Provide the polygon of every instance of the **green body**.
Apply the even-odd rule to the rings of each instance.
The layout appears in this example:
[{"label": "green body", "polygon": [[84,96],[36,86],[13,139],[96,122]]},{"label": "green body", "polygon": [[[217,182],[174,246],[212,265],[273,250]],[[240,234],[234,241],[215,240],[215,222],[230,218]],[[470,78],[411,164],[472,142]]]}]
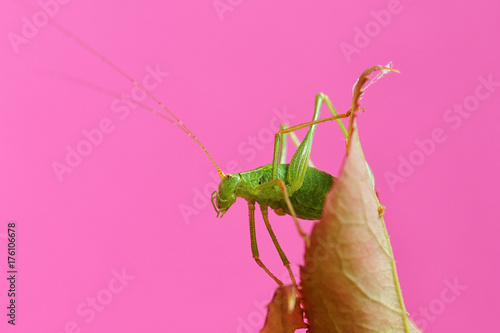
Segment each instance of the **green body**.
[{"label": "green body", "polygon": [[[273,163],[245,172],[228,174],[222,177],[218,190],[212,194],[212,203],[217,213],[221,218],[239,196],[246,199],[250,206],[256,203],[267,211],[268,207],[272,208],[278,215],[288,214],[293,216],[301,234],[303,234],[295,218],[311,220],[317,220],[321,218],[324,200],[334,181],[334,177],[313,167],[310,157],[312,143],[322,103],[325,102],[334,116],[325,120],[337,119],[345,134],[345,129],[327,96],[319,93],[316,97],[315,110],[312,122],[290,127],[284,126],[275,136]],[[286,156],[286,135],[290,135],[297,149],[289,164],[285,164]],[[301,143],[292,131],[309,126],[308,132]]]},{"label": "green body", "polygon": [[[217,191],[212,192],[212,203],[218,217],[222,217],[235,202],[238,197],[244,198],[247,202],[249,209],[249,222],[252,253],[255,260],[278,284],[282,285],[281,281],[269,271],[260,259],[257,245],[255,225],[255,203],[259,204],[263,220],[283,263],[289,272],[292,282],[296,287],[296,283],[287,258],[277,240],[270,223],[268,216],[268,208],[272,209],[279,215],[291,214],[301,236],[305,239],[307,247],[309,243],[308,235],[301,228],[297,218],[309,220],[317,220],[321,218],[326,195],[333,185],[335,178],[329,174],[313,167],[310,157],[313,138],[317,123],[329,120],[337,120],[347,138],[347,133],[339,118],[348,116],[337,114],[327,96],[319,93],[316,97],[315,109],[312,122],[302,124],[290,127],[283,125],[281,129],[275,136],[273,163],[246,172],[226,174],[221,174],[222,178]],[[286,135],[291,137],[297,149],[289,164],[285,164],[286,156]],[[318,120],[321,106],[324,101],[334,117]],[[293,132],[297,129],[309,127],[308,131],[301,143]]]},{"label": "green body", "polygon": [[[302,219],[311,220],[320,220],[322,213],[324,200],[333,183],[335,178],[328,173],[312,167],[307,167],[302,186],[289,197],[294,209],[297,217]],[[255,189],[260,185],[272,180],[272,164],[270,164],[248,171],[239,173],[241,180],[236,190],[236,196],[251,201],[259,203],[260,206],[266,206],[272,208],[279,216],[284,214],[281,212],[291,215],[281,191],[278,187],[271,187],[259,192]],[[289,185],[287,182],[288,164],[280,164],[278,167],[278,178],[284,180],[285,184]]]},{"label": "green body", "polygon": [[[321,93],[316,96],[315,108],[312,121],[290,127],[282,125],[281,129],[275,136],[274,150],[272,163],[246,172],[227,174],[220,173],[222,178],[217,191],[212,192],[212,203],[218,217],[222,217],[236,200],[237,196],[246,199],[249,209],[249,220],[252,255],[259,266],[280,285],[283,284],[260,260],[257,244],[255,224],[255,202],[259,204],[262,216],[267,229],[284,265],[288,271],[294,286],[298,287],[290,267],[290,263],[277,240],[269,220],[268,213],[269,206],[279,215],[288,214],[292,216],[300,235],[304,238],[307,248],[309,244],[309,237],[302,229],[297,219],[317,220],[321,218],[326,196],[334,183],[335,178],[327,173],[313,167],[310,157],[313,138],[317,123],[336,119],[347,141],[347,151],[349,146],[348,133],[352,133],[353,117],[359,106],[359,99],[363,92],[362,87],[368,80],[368,75],[377,70],[389,70],[390,68],[375,66],[365,71],[357,82],[354,91],[352,108],[346,114],[338,115],[328,97]],[[286,135],[291,137],[297,149],[289,164],[285,164],[286,156]],[[333,116],[319,120],[320,107],[325,102]],[[310,127],[301,143],[293,132],[304,127]],[[346,130],[340,118],[350,116],[349,131]]]}]

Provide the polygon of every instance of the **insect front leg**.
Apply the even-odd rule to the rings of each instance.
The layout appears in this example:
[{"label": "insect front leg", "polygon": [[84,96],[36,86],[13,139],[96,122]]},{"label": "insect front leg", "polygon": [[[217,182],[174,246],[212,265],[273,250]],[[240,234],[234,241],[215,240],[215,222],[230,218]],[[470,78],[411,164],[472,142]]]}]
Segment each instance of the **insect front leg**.
[{"label": "insect front leg", "polygon": [[280,245],[276,237],[269,221],[268,214],[268,207],[266,206],[260,206],[262,214],[266,227],[275,246],[284,265],[288,271],[289,274],[292,282],[298,291],[299,290],[294,276],[292,270],[291,272],[290,263]]},{"label": "insect front leg", "polygon": [[[272,274],[268,268],[264,265],[260,259],[257,245],[255,225],[255,203],[248,200],[249,211],[250,229],[251,245],[252,253],[253,257],[256,262],[275,282],[277,282],[279,286],[282,286],[283,284],[276,276]],[[273,234],[271,237],[274,237],[274,232]]]}]

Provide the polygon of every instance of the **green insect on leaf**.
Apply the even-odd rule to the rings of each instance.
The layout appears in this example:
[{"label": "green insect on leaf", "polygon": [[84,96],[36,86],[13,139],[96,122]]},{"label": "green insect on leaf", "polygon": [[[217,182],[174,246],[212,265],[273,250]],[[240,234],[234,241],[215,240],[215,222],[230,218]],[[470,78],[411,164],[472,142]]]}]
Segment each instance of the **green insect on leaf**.
[{"label": "green insect on leaf", "polygon": [[[383,210],[373,190],[373,183],[360,146],[354,119],[371,73],[394,71],[390,66],[375,66],[364,71],[354,88],[352,105],[349,111],[343,114],[337,114],[329,98],[321,93],[316,96],[313,118],[310,122],[293,126],[283,125],[276,135],[272,163],[246,172],[226,174],[220,169],[203,145],[181,120],[136,80],[87,43],[51,19],[49,24],[103,62],[136,87],[157,104],[158,109],[146,108],[156,115],[174,124],[195,141],[207,155],[216,168],[221,180],[218,190],[212,194],[212,202],[218,217],[222,217],[238,197],[246,199],[249,210],[250,240],[253,257],[257,263],[280,287],[270,308],[268,320],[264,332],[292,332],[297,328],[304,327],[301,307],[303,303],[310,333],[337,332],[391,331],[418,332],[417,328],[409,321],[402,298],[391,248],[383,220]],[[313,137],[318,124],[335,119],[346,137],[347,156],[339,179],[315,168],[310,159]],[[302,287],[300,293],[289,262],[272,229],[268,214],[269,207],[279,215],[288,214],[292,216],[296,227],[306,244],[306,255],[305,266],[301,269]],[[266,227],[284,265],[289,273],[293,287],[287,287],[260,261],[255,231],[255,207],[258,203]],[[317,223],[310,238],[302,229],[297,218],[316,220],[322,217],[321,222]],[[285,164],[287,137],[289,134],[297,149],[289,164]],[[294,131],[307,127],[307,133],[301,143],[296,137]],[[320,119],[320,109],[324,102],[332,116]],[[340,119],[350,117],[347,130]]]}]

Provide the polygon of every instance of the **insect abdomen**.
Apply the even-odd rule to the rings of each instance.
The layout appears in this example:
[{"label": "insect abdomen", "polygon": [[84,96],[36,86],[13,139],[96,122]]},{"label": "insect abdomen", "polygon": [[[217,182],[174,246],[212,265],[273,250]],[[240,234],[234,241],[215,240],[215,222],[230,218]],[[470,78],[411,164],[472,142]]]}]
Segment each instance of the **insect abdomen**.
[{"label": "insect abdomen", "polygon": [[[325,197],[333,184],[335,178],[329,174],[321,170],[312,167],[308,167],[305,176],[303,184],[290,198],[292,204],[296,213],[297,217],[309,220],[318,220],[321,218]],[[289,215],[290,213],[286,205],[283,199],[283,208]]]},{"label": "insect abdomen", "polygon": [[[328,173],[312,167],[307,167],[303,184],[290,198],[292,204],[298,218],[310,220],[317,220],[321,218],[325,197],[333,184],[335,178]],[[255,199],[259,204],[271,207],[279,212],[283,211],[288,214],[291,215],[289,210],[283,197],[280,190],[276,188],[272,188],[264,191]],[[259,183],[263,183],[271,179],[271,165],[268,165],[249,172],[250,173],[257,171],[253,176],[257,174],[261,177]],[[282,164],[278,166],[278,177],[287,183],[288,164]]]}]

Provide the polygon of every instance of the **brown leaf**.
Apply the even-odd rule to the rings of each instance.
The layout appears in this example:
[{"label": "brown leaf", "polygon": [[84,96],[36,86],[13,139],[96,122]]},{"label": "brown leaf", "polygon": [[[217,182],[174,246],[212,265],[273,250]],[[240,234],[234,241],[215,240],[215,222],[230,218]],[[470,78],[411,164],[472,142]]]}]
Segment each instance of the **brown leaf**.
[{"label": "brown leaf", "polygon": [[421,332],[409,319],[404,306],[391,247],[384,223],[382,207],[374,191],[360,143],[355,122],[351,138],[351,145],[339,177],[332,189],[326,197],[322,220],[315,225],[312,231],[310,247],[306,249],[305,264],[301,269],[303,303],[311,333],[340,332]]},{"label": "brown leaf", "polygon": [[265,325],[261,332],[262,333],[293,333],[297,329],[307,327],[303,320],[303,314],[299,300],[296,295],[296,289],[292,286],[280,286],[276,291],[271,302],[268,306],[268,312]]}]

